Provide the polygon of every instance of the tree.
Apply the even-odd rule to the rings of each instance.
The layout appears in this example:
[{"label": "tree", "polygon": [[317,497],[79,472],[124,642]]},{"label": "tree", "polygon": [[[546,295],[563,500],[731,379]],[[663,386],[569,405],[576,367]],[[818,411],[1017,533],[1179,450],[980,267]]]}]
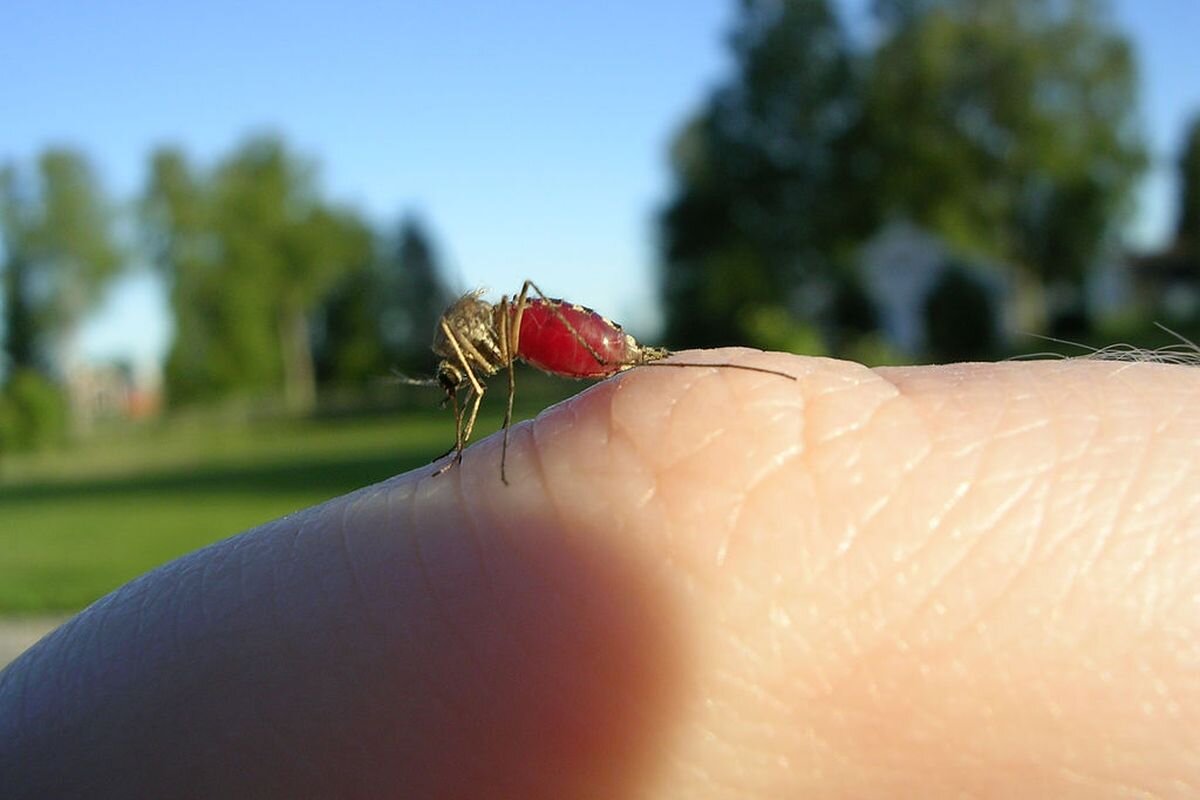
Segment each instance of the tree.
[{"label": "tree", "polygon": [[325,302],[321,335],[318,339],[318,371],[321,379],[339,383],[361,383],[398,369],[413,375],[431,373],[436,360],[430,348],[435,325],[452,298],[442,278],[442,271],[430,236],[417,218],[409,216],[402,219],[396,237],[382,237],[376,241],[377,254],[371,267],[345,276]]},{"label": "tree", "polygon": [[1176,233],[1176,246],[1178,250],[1195,260],[1200,262],[1200,114],[1191,121],[1185,136],[1185,141],[1180,162],[1180,207]]},{"label": "tree", "polygon": [[367,227],[347,211],[337,209],[321,200],[313,183],[313,168],[289,154],[281,141],[269,137],[250,141],[218,168],[214,180],[215,226],[222,244],[223,268],[244,279],[259,280],[277,335],[285,398],[292,411],[305,412],[315,404],[315,374],[311,344],[310,314],[341,275],[365,264],[369,256],[370,239]]},{"label": "tree", "polygon": [[746,321],[762,309],[795,307],[800,290],[828,280],[845,262],[849,245],[872,225],[872,197],[863,187],[865,161],[856,157],[862,144],[859,81],[847,39],[827,0],[743,0],[731,42],[736,65],[734,78],[715,92],[701,112],[687,123],[673,143],[672,161],[677,187],[661,218],[663,261],[662,288],[666,311],[666,337],[672,344],[711,345],[745,340],[749,336]]},{"label": "tree", "polygon": [[219,242],[214,229],[212,203],[205,177],[198,174],[181,151],[166,147],[152,154],[149,180],[141,202],[141,227],[150,257],[167,282],[175,330],[165,366],[166,389],[172,401],[184,403],[216,397],[239,390],[266,390],[277,380],[278,370],[263,321],[268,316],[264,303],[257,309],[247,300],[260,297],[259,283],[237,286],[218,259]]},{"label": "tree", "polygon": [[[958,252],[1016,266],[1018,282],[1037,295],[1046,283],[1078,293],[1083,278],[1127,209],[1133,183],[1145,160],[1134,123],[1136,77],[1131,47],[1112,27],[1104,0],[876,0],[876,11],[885,33],[871,65],[868,98],[873,135],[884,165],[880,187],[887,210],[909,217],[945,238]],[[1027,317],[1022,326],[1035,327],[1036,319]]]},{"label": "tree", "polygon": [[452,299],[452,294],[444,282],[438,258],[430,236],[417,218],[409,216],[401,221],[394,263],[389,265],[395,292],[385,320],[384,334],[400,364],[406,369],[423,370],[432,368],[434,359],[430,348],[435,328],[441,315]]},{"label": "tree", "polygon": [[1135,79],[1132,50],[1111,24],[1104,0],[876,0],[877,35],[869,45],[852,46],[826,0],[742,0],[734,34],[735,72],[675,140],[672,153],[677,188],[662,217],[663,285],[668,337],[674,344],[712,344],[739,340],[745,332],[742,321],[763,307],[808,312],[825,320],[831,342],[842,341],[833,309],[846,305],[837,295],[853,286],[854,251],[884,218],[905,218],[940,236],[958,256],[1012,268],[1027,330],[1042,328],[1044,288],[1068,300],[1053,312],[1065,318],[1079,313],[1084,276],[1112,240],[1145,159],[1134,123]]},{"label": "tree", "polygon": [[998,348],[996,295],[963,265],[951,261],[942,273],[926,298],[923,311],[929,355],[940,361],[982,360],[994,357]]},{"label": "tree", "polygon": [[11,372],[31,368],[47,375],[59,367],[73,343],[79,322],[123,264],[122,255],[114,239],[112,206],[85,157],[71,150],[53,149],[43,152],[32,174],[10,164],[0,171],[0,234],[3,238],[4,266],[4,338]]},{"label": "tree", "polygon": [[262,390],[281,385],[287,405],[295,412],[307,412],[315,402],[315,370],[313,361],[311,319],[324,296],[344,274],[363,267],[370,255],[370,232],[355,214],[323,201],[315,184],[313,165],[293,156],[279,139],[267,137],[249,140],[207,175],[196,175],[179,152],[161,150],[152,160],[151,177],[142,205],[144,226],[156,259],[170,280],[178,327],[168,365],[168,386],[188,400],[238,390]]}]

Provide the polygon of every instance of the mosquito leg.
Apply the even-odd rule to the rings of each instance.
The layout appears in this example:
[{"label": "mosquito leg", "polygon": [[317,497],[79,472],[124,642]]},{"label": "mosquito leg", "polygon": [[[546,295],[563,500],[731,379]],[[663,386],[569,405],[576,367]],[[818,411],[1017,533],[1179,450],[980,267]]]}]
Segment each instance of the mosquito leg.
[{"label": "mosquito leg", "polygon": [[439,476],[461,461],[462,452],[465,445],[465,439],[463,435],[463,412],[466,406],[460,406],[458,401],[457,394],[450,394],[455,421],[455,445],[440,458],[444,458],[452,453],[456,456],[434,472],[433,477]]},{"label": "mosquito leg", "polygon": [[[483,396],[483,391],[473,393],[470,398],[471,406],[471,410],[465,426],[463,441],[463,446],[469,439],[474,427]],[[462,448],[459,448],[455,461],[461,462],[462,458]]]},{"label": "mosquito leg", "polygon": [[440,324],[457,357],[459,366],[463,369],[472,389],[481,397],[484,392],[484,387],[476,376],[464,351],[456,335],[443,318]]},{"label": "mosquito leg", "polygon": [[515,393],[515,359],[513,355],[516,343],[512,328],[519,330],[520,318],[524,311],[525,299],[524,286],[518,301],[515,321],[509,316],[506,299],[501,301],[501,335],[502,359],[507,364],[508,382],[508,390],[506,408],[503,424],[501,471],[502,482],[507,486],[506,467],[506,459]]},{"label": "mosquito leg", "polygon": [[511,306],[512,310],[510,313],[507,298],[503,298],[501,302],[503,309],[503,317],[507,319],[511,316],[509,327],[509,335],[505,338],[507,342],[509,361],[511,367],[511,360],[519,351],[519,340],[523,316],[528,304],[527,296],[529,288],[532,287],[541,294],[531,281],[526,280],[522,286],[520,292]]},{"label": "mosquito leg", "polygon": [[[455,352],[458,364],[462,369],[469,383],[468,396],[460,409],[456,395],[451,395],[453,401],[456,420],[456,435],[455,458],[448,464],[439,469],[434,475],[440,475],[452,465],[461,462],[463,452],[472,432],[485,388],[475,375],[457,337],[444,318],[441,322],[442,330]],[[463,425],[463,413],[468,402],[471,404],[471,412],[465,425]]]}]

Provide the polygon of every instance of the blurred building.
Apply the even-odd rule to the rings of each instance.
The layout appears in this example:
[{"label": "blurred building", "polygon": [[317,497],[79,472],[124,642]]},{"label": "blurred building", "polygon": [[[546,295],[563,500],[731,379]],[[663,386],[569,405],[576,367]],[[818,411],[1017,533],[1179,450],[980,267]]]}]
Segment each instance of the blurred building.
[{"label": "blurred building", "polygon": [[129,363],[78,364],[67,371],[65,382],[74,426],[78,430],[85,432],[98,422],[108,420],[133,420],[149,418],[158,414],[162,406],[162,395],[159,382],[149,375],[140,375]]},{"label": "blurred building", "polygon": [[1143,308],[1154,318],[1164,318],[1167,322],[1196,320],[1200,315],[1200,260],[1176,246],[1160,252],[1132,256],[1129,260],[1131,292],[1139,306]]},{"label": "blurred building", "polygon": [[957,270],[989,297],[996,312],[992,321],[996,342],[1007,342],[1011,337],[1014,326],[1010,317],[1015,304],[1015,291],[1007,277],[1008,271],[995,265],[953,254],[943,240],[907,220],[899,219],[885,225],[861,248],[859,261],[864,288],[877,309],[880,329],[889,344],[906,355],[917,356],[928,349],[926,311],[930,298],[951,270]]}]

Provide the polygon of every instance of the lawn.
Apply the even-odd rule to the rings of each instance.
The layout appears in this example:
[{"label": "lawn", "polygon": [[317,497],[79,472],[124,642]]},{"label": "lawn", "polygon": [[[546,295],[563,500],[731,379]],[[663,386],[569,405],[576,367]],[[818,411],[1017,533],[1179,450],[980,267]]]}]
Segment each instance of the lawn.
[{"label": "lawn", "polygon": [[[98,437],[75,449],[24,459],[8,459],[0,476],[0,614],[75,610],[160,563],[266,521],[426,463],[446,450],[454,435],[450,413],[432,410],[363,418],[249,425],[173,424]],[[480,437],[499,427],[498,411],[495,403],[478,427]]]}]

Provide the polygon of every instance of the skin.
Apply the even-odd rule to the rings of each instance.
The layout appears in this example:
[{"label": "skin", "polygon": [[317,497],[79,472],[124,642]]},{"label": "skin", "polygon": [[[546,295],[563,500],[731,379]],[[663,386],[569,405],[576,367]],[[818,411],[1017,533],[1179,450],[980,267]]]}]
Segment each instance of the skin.
[{"label": "skin", "polygon": [[928,797],[1194,798],[1200,785],[1200,373],[1188,367],[1091,361],[1032,362],[870,370],[854,363],[739,351],[685,354],[676,360],[738,361],[791,371],[799,381],[731,370],[641,368],[621,375],[515,429],[508,457],[509,487],[500,483],[496,436],[468,450],[462,467],[432,480],[428,467],[276,521],[166,565],[113,593],[53,634],[0,676],[0,783],[7,797],[131,796],[661,798]]}]

